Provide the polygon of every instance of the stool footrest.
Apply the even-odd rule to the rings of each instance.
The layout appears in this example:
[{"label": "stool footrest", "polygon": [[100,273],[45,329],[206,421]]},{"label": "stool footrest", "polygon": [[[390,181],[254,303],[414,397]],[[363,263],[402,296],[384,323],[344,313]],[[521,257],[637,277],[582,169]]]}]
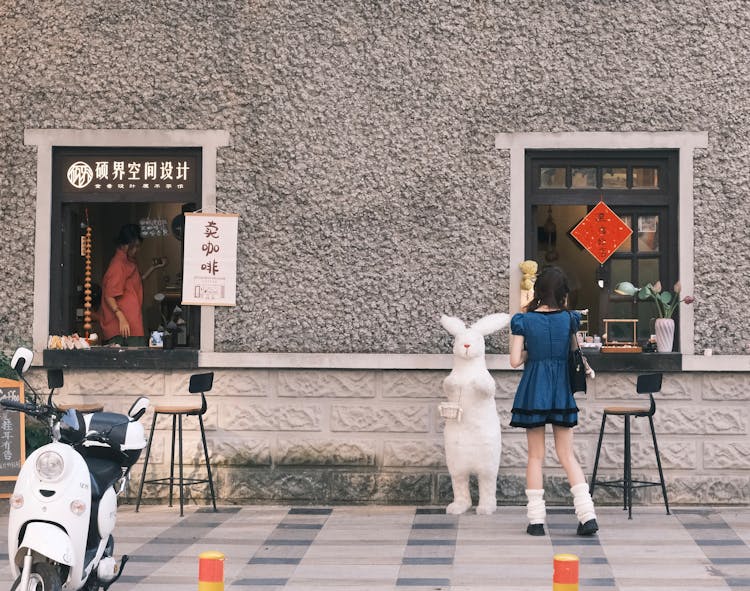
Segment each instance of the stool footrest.
[{"label": "stool footrest", "polygon": [[[597,480],[591,483],[594,486],[613,487],[618,488],[622,488],[626,483],[622,480],[603,481]],[[631,480],[631,488],[640,488],[654,486],[661,486],[661,482]]]},{"label": "stool footrest", "polygon": [[[143,481],[143,484],[151,484],[164,486],[168,486],[173,483],[179,486],[180,480],[178,477],[172,478],[167,477],[165,478],[151,479]],[[182,481],[183,486],[185,486],[203,483],[210,483],[209,479],[205,479],[183,478]]]}]

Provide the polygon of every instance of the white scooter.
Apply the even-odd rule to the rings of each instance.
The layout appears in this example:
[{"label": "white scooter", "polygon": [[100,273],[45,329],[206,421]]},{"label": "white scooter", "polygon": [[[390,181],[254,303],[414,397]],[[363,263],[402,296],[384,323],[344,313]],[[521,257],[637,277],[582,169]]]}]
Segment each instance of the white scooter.
[{"label": "white scooter", "polygon": [[[138,398],[126,415],[107,412],[83,414],[76,410],[60,411],[53,404],[51,391],[46,404],[39,403],[37,395],[22,375],[31,365],[32,352],[24,348],[17,350],[11,363],[31,391],[31,402],[23,403],[12,400],[0,400],[3,408],[23,412],[48,424],[52,441],[33,452],[22,466],[10,500],[8,531],[8,554],[15,581],[10,591],[96,591],[109,588],[119,577],[128,558],[125,554],[118,565],[113,555],[114,541],[112,536],[117,514],[117,497],[126,487],[131,469],[146,444],[143,427],[137,421],[146,412],[149,402],[145,397]],[[57,383],[49,385],[62,386],[62,374],[58,373]]]}]

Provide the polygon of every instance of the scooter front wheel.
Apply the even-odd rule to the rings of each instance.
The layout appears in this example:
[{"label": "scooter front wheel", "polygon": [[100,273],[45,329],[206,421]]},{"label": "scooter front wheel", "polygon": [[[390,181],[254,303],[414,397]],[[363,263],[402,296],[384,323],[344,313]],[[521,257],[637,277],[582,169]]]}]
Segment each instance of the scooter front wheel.
[{"label": "scooter front wheel", "polygon": [[19,589],[21,578],[20,574],[10,589],[12,591],[62,591],[62,585],[60,575],[56,568],[50,564],[45,562],[38,562],[32,566],[27,589]]}]

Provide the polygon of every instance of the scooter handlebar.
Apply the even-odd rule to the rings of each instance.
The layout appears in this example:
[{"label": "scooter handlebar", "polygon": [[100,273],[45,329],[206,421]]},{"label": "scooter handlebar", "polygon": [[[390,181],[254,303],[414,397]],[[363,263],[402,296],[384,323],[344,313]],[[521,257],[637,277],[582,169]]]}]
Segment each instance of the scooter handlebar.
[{"label": "scooter handlebar", "polygon": [[5,407],[9,409],[16,410],[23,412],[30,412],[36,409],[34,405],[27,403],[22,403],[18,401],[14,400],[8,400],[4,399],[0,400],[0,404]]},{"label": "scooter handlebar", "polygon": [[4,399],[0,401],[0,405],[8,409],[23,412],[30,415],[40,417],[46,416],[50,413],[50,409],[45,406],[40,406],[30,403],[22,403],[15,400]]}]

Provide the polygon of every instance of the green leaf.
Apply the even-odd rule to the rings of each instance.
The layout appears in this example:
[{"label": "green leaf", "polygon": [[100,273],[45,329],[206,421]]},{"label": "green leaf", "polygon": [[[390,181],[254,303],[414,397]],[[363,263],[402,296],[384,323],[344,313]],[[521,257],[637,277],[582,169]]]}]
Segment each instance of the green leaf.
[{"label": "green leaf", "polygon": [[639,300],[645,300],[654,297],[655,295],[652,288],[652,284],[649,283],[645,286],[638,292],[638,296]]},{"label": "green leaf", "polygon": [[11,359],[4,354],[6,353],[0,352],[0,377],[5,378],[17,380],[19,379],[18,374],[12,368],[10,364]]}]

